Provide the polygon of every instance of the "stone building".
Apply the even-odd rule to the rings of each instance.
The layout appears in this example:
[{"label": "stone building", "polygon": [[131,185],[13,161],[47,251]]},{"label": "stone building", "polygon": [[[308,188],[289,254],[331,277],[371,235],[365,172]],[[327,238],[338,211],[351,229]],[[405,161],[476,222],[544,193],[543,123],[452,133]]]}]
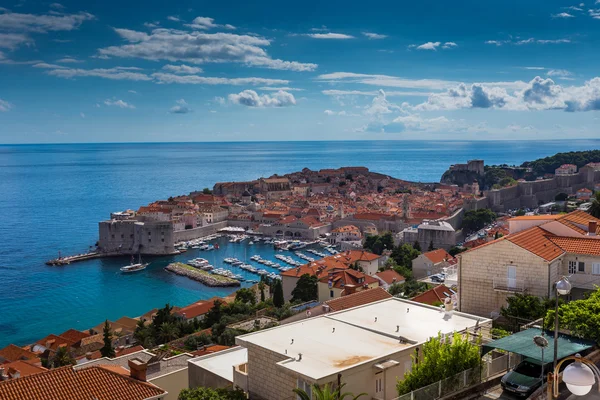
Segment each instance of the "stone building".
[{"label": "stone building", "polygon": [[414,243],[418,241],[422,249],[428,249],[432,242],[434,248],[449,250],[452,247],[456,245],[456,232],[450,223],[442,220],[430,221],[425,220],[415,228],[415,227],[408,228],[402,231],[401,240],[405,243]]},{"label": "stone building", "polygon": [[506,305],[506,298],[517,293],[525,293],[541,297],[554,297],[553,284],[563,276],[571,276],[570,281],[574,285],[569,299],[581,298],[588,291],[594,289],[594,284],[600,277],[600,237],[599,220],[582,211],[576,211],[572,213],[555,217],[533,216],[516,217],[509,222],[511,231],[509,235],[493,241],[458,255],[458,272],[459,306],[461,311],[483,316],[499,313],[501,307]]},{"label": "stone building", "polygon": [[99,223],[99,236],[98,247],[101,252],[114,254],[133,255],[137,254],[150,255],[175,254],[174,241],[174,229],[172,221],[151,221],[143,222],[136,219],[130,220],[113,220],[103,221]]}]

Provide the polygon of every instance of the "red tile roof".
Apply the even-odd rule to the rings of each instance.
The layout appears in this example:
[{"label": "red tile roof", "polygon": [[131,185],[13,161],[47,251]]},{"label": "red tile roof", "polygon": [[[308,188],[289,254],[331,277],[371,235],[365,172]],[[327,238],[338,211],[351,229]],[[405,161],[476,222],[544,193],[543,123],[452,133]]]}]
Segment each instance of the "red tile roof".
[{"label": "red tile roof", "polygon": [[75,371],[72,367],[68,366],[28,376],[23,378],[0,382],[0,398],[4,400],[88,400],[92,399],[105,400],[141,400],[166,394],[164,390],[145,382],[141,382],[129,377],[125,377],[119,374],[100,367],[91,367]]},{"label": "red tile roof", "polygon": [[331,281],[331,287],[342,289],[345,287],[350,285],[360,287],[360,286],[373,284],[380,282],[375,278],[355,270],[348,268],[341,270],[330,270],[326,276],[321,277],[319,281],[327,284]]},{"label": "red tile roof", "polygon": [[537,226],[506,237],[510,242],[548,261],[554,260],[565,252],[561,248],[547,238],[552,234]]},{"label": "red tile roof", "polygon": [[402,276],[392,269],[391,269],[376,273],[375,276],[379,277],[382,280],[387,284],[391,284],[399,282],[405,281],[405,277]]},{"label": "red tile roof", "polygon": [[203,301],[192,304],[182,308],[175,314],[183,316],[187,319],[191,319],[206,314],[214,305],[215,300]]},{"label": "red tile roof", "polygon": [[552,236],[548,239],[568,253],[592,255],[600,256],[600,236],[592,237],[552,237]]},{"label": "red tile roof", "polygon": [[447,260],[451,260],[453,257],[443,249],[439,249],[431,251],[422,254],[435,264],[437,264],[443,261]]},{"label": "red tile roof", "polygon": [[58,335],[58,336],[62,337],[74,342],[78,342],[84,338],[90,337],[90,333],[82,332],[74,329],[70,329]]},{"label": "red tile roof", "polygon": [[379,286],[378,288],[369,289],[328,301],[324,303],[329,306],[331,311],[338,311],[355,307],[386,299],[393,297],[389,293]]},{"label": "red tile roof", "polygon": [[596,234],[600,235],[600,219],[596,218],[592,216],[586,212],[581,210],[577,210],[567,214],[563,214],[557,221],[565,225],[582,234],[587,234],[588,225],[590,221],[595,221],[598,223],[597,227]]},{"label": "red tile roof", "polygon": [[411,299],[413,301],[425,304],[434,305],[444,302],[445,298],[452,296],[452,292],[449,288],[442,284],[439,285],[434,287],[419,295],[418,295]]},{"label": "red tile roof", "polygon": [[17,346],[13,344],[11,344],[0,350],[0,357],[10,362],[20,360],[29,360],[39,364],[40,361],[38,355],[30,351]]},{"label": "red tile roof", "polygon": [[562,217],[563,216],[559,214],[555,214],[553,215],[548,214],[546,215],[526,215],[513,217],[508,220],[509,221],[514,221],[533,220],[554,220],[558,219]]},{"label": "red tile roof", "polygon": [[208,345],[210,346],[206,346],[199,350],[189,353],[196,357],[214,353],[221,351],[226,350],[232,347],[233,346],[212,345]]},{"label": "red tile roof", "polygon": [[63,337],[51,334],[37,341],[36,343],[49,349],[55,351],[60,347],[63,346],[71,347],[75,342]]},{"label": "red tile roof", "polygon": [[38,373],[47,371],[47,369],[43,367],[35,365],[27,361],[21,360],[16,361],[4,364],[0,364],[1,367],[5,369],[10,378],[15,378],[14,374],[18,372],[20,377],[24,377]]}]

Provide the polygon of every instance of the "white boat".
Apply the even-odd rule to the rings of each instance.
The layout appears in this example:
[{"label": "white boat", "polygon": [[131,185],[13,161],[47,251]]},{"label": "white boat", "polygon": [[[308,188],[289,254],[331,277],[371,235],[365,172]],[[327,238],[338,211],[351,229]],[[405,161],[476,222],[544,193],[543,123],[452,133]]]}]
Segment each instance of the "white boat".
[{"label": "white boat", "polygon": [[140,271],[146,269],[146,267],[150,264],[148,263],[142,263],[141,259],[141,255],[140,254],[138,261],[138,263],[134,263],[134,257],[132,256],[130,265],[124,266],[120,268],[120,271],[124,273],[128,273]]}]

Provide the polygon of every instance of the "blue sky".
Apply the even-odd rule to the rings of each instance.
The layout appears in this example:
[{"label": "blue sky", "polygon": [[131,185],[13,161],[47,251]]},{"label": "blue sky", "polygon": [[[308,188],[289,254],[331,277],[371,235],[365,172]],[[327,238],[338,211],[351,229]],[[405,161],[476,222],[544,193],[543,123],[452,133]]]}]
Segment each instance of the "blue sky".
[{"label": "blue sky", "polygon": [[363,2],[351,1],[255,2],[143,1],[113,2],[61,1],[57,3],[25,0],[3,2],[0,8],[0,143],[175,141],[427,139],[455,140],[599,138],[600,119],[600,0],[572,1],[475,1]]}]

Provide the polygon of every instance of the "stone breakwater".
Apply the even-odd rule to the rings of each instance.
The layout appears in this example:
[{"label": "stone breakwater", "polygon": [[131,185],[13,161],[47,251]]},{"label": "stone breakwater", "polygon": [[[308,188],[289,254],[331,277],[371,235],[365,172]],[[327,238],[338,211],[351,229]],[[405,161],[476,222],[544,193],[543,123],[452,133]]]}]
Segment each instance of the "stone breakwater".
[{"label": "stone breakwater", "polygon": [[181,276],[184,276],[210,287],[234,287],[241,286],[240,282],[234,279],[216,275],[213,275],[207,272],[200,270],[188,265],[180,263],[171,263],[164,269]]}]

